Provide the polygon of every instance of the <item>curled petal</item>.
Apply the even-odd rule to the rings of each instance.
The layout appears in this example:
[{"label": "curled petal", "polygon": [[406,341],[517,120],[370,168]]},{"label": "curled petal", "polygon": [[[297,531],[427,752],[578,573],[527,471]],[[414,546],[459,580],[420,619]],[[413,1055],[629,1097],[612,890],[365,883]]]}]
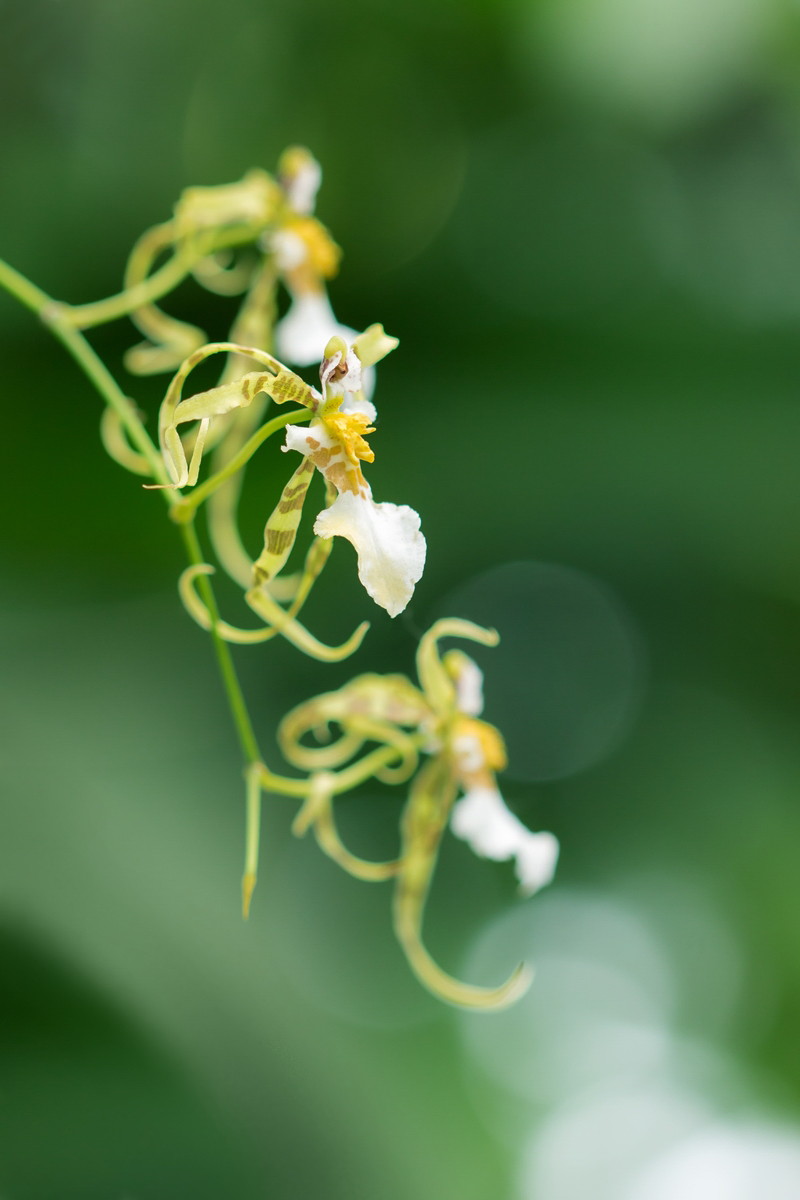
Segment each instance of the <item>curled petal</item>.
[{"label": "curled petal", "polygon": [[257,227],[267,224],[273,217],[280,198],[280,192],[274,180],[263,169],[253,168],[240,180],[231,184],[189,187],[183,191],[175,207],[176,236],[185,236],[200,230],[252,224]]},{"label": "curled petal", "polygon": [[345,643],[337,647],[332,647],[320,642],[262,589],[254,589],[245,597],[252,608],[268,623],[266,628],[253,630],[240,629],[221,620],[213,622],[208,609],[195,591],[194,582],[199,576],[213,574],[215,569],[209,564],[197,564],[186,569],[179,578],[179,594],[189,614],[205,630],[213,629],[225,641],[236,644],[256,644],[266,641],[280,633],[305,653],[322,661],[340,661],[355,652],[369,627],[369,622],[362,623]]},{"label": "curled petal", "polygon": [[[154,304],[146,304],[130,312],[130,319],[149,340],[130,348],[124,356],[125,367],[134,374],[152,374],[173,369],[189,354],[206,340],[204,332],[165,313]],[[143,283],[149,274],[157,255],[170,246],[176,255],[180,252],[173,246],[177,232],[175,222],[170,221],[147,230],[136,243],[127,264],[124,280],[126,290]]]},{"label": "curled petal", "polygon": [[416,769],[419,757],[417,744],[410,736],[396,726],[387,722],[368,719],[355,714],[348,722],[349,730],[363,735],[366,741],[373,741],[395,747],[401,757],[398,763],[386,766],[376,771],[376,778],[387,783],[397,783],[404,782],[411,777]]},{"label": "curled petal", "polygon": [[248,288],[253,272],[252,261],[246,258],[234,262],[232,252],[229,250],[210,255],[196,263],[192,271],[195,278],[206,289],[220,295],[231,296],[239,295]]},{"label": "curled petal", "polygon": [[273,631],[281,634],[306,654],[322,661],[340,661],[350,656],[360,645],[369,627],[369,622],[362,622],[347,641],[339,646],[332,647],[320,642],[273,599],[263,587],[251,589],[244,597],[253,610],[273,627]]},{"label": "curled petal", "polygon": [[443,618],[435,623],[421,638],[416,657],[418,675],[423,691],[432,707],[438,713],[444,713],[456,706],[457,696],[455,684],[439,657],[438,642],[441,638],[448,636],[471,640],[488,646],[497,646],[500,637],[495,630],[483,628],[469,621],[457,618]]},{"label": "curled petal", "polygon": [[312,778],[309,796],[298,813],[292,826],[292,832],[297,836],[303,836],[312,825],[318,843],[323,852],[351,875],[364,881],[381,882],[396,875],[401,865],[400,861],[375,862],[358,857],[348,851],[341,841],[334,819],[332,798],[336,783],[336,776],[325,773]]},{"label": "curled petal", "polygon": [[369,327],[354,340],[353,348],[364,367],[374,365],[399,345],[399,339],[386,334],[381,324],[376,323]]},{"label": "curled petal", "polygon": [[528,988],[533,977],[531,969],[521,963],[505,983],[495,988],[478,987],[458,981],[440,968],[433,960],[422,942],[421,930],[423,914],[440,841],[456,791],[456,783],[442,759],[433,759],[420,771],[414,782],[402,822],[403,841],[402,864],[396,885],[394,901],[394,923],[396,934],[416,975],[426,988],[439,998],[455,1006],[469,1009],[498,1010],[513,1004]]},{"label": "curled petal", "polygon": [[277,631],[271,628],[252,630],[244,630],[230,625],[224,621],[218,620],[215,626],[207,607],[196,593],[194,586],[195,581],[199,576],[215,574],[215,568],[209,564],[196,564],[185,569],[179,578],[178,587],[180,597],[189,614],[204,630],[209,631],[215,627],[217,634],[224,640],[234,644],[256,644],[270,639],[275,636]]},{"label": "curled petal", "polygon": [[113,460],[132,473],[147,476],[152,474],[151,466],[143,454],[133,449],[127,439],[121,419],[116,410],[106,405],[101,416],[100,427],[101,440],[106,451]]},{"label": "curled petal", "polygon": [[314,533],[324,538],[343,536],[352,543],[357,552],[359,578],[370,596],[393,617],[403,611],[410,599],[416,583],[421,577],[425,563],[426,543],[420,531],[420,518],[412,508],[388,503],[376,504],[371,496],[342,492],[330,507],[319,514],[314,525]]},{"label": "curled petal", "polygon": [[[424,698],[405,676],[366,674],[357,677],[338,691],[323,694],[294,708],[282,720],[278,729],[278,738],[283,755],[294,765],[306,770],[320,770],[341,766],[358,753],[365,741],[372,740],[397,745],[403,760],[400,765],[381,769],[378,778],[385,769],[393,776],[408,769],[409,764],[416,761],[417,746],[397,726],[416,726],[429,714]],[[302,737],[313,731],[318,742],[329,741],[329,726],[332,721],[341,727],[344,733],[333,743],[317,746],[302,745]]]},{"label": "curled petal", "polygon": [[514,858],[521,893],[529,895],[551,882],[556,867],[560,846],[554,835],[548,832],[531,832],[507,807],[497,787],[481,785],[471,788],[453,809],[450,822],[453,833],[468,843],[473,851],[483,857],[498,861]]}]

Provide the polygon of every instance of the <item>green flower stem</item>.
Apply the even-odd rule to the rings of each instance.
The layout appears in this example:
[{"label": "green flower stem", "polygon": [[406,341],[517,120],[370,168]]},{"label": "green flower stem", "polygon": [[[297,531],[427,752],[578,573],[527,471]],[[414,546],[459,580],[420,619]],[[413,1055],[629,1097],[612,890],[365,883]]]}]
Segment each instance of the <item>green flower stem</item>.
[{"label": "green flower stem", "polygon": [[187,495],[183,495],[174,505],[170,513],[172,519],[178,523],[191,522],[199,505],[246,464],[256,451],[271,435],[292,422],[309,421],[314,415],[309,409],[304,408],[279,415],[264,425],[253,434],[226,466]]},{"label": "green flower stem", "polygon": [[[57,303],[0,259],[0,284],[26,306],[36,312],[77,361],[107,403],[118,412],[132,443],[146,457],[155,479],[166,485],[170,482],[161,456],[143,426],[132,403],[121,391],[113,377],[80,331],[63,322],[68,306]],[[228,646],[217,633],[218,609],[209,580],[204,575],[198,583],[212,620],[212,636],[219,668],[243,754],[250,764],[260,762],[261,756]],[[183,524],[182,535],[190,561],[194,564],[201,564],[204,560],[194,525]],[[165,488],[161,493],[170,510],[176,502],[173,492]]]},{"label": "green flower stem", "polygon": [[[81,367],[111,408],[118,413],[131,442],[146,459],[153,477],[162,485],[171,485],[161,454],[145,429],[131,400],[124,395],[111,374],[80,331],[62,323],[60,304],[51,303],[41,314],[43,321],[68,350]],[[170,509],[176,502],[174,493],[167,488],[161,492]]]},{"label": "green flower stem", "polygon": [[[219,614],[214,594],[207,574],[198,578],[198,589],[207,608],[212,622],[211,632],[218,664],[242,751],[250,765],[262,761],[256,738],[228,645],[220,636],[217,630]],[[190,562],[195,565],[203,564],[205,560],[194,525],[189,523],[181,525],[181,532]]]},{"label": "green flower stem", "polygon": [[64,323],[78,328],[86,328],[115,320],[159,299],[174,289],[190,272],[201,259],[220,250],[253,242],[264,229],[260,226],[248,226],[182,242],[168,261],[144,281],[113,296],[89,304],[64,306]]},{"label": "green flower stem", "polygon": [[53,301],[47,295],[7,263],[0,259],[0,285],[28,308],[39,314]]}]

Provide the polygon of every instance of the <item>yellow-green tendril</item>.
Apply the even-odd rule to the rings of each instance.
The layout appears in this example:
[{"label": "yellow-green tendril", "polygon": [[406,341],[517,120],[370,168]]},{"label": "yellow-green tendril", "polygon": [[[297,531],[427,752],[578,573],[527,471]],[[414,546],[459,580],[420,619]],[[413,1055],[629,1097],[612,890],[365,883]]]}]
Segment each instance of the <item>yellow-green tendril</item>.
[{"label": "yellow-green tendril", "polygon": [[312,776],[310,792],[307,799],[299,811],[292,825],[292,832],[299,837],[304,835],[309,827],[313,827],[317,842],[324,853],[354,877],[365,881],[378,882],[384,881],[394,876],[402,865],[399,860],[384,862],[373,862],[354,855],[343,845],[335,823],[332,802],[337,776],[323,772]]},{"label": "yellow-green tendril", "polygon": [[[216,623],[217,634],[227,642],[239,644],[258,644],[280,634],[307,654],[323,661],[339,661],[351,655],[360,645],[369,627],[369,622],[363,622],[345,643],[337,647],[328,646],[320,642],[293,618],[291,610],[286,610],[264,592],[256,590],[245,596],[252,609],[268,623],[266,628],[253,630],[241,629],[218,619]],[[215,573],[215,568],[209,564],[199,562],[184,570],[179,581],[179,594],[188,612],[202,628],[208,630],[212,628],[212,618],[205,603],[197,595],[194,589],[195,580]]]},{"label": "yellow-green tendril", "polygon": [[443,971],[432,959],[422,941],[422,918],[440,842],[457,790],[455,778],[443,759],[433,759],[423,767],[414,781],[401,824],[403,845],[393,904],[395,932],[411,966],[421,983],[437,997],[455,1006],[471,1009],[496,1010],[510,1006],[529,988],[533,976],[531,969],[521,963],[505,983],[495,988],[478,987],[461,982]]}]

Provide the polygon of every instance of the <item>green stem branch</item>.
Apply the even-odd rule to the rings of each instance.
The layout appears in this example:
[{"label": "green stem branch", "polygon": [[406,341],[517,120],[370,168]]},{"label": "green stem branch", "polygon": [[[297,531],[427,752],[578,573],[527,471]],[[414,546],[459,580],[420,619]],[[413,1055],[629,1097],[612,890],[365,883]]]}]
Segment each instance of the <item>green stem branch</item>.
[{"label": "green stem branch", "polygon": [[[114,379],[81,332],[64,319],[70,308],[55,301],[5,262],[0,259],[0,284],[27,307],[37,313],[78,363],[104,399],[119,415],[132,442],[147,460],[154,478],[161,483],[170,484],[161,455],[144,428],[133,404],[123,393]],[[243,754],[250,764],[260,762],[261,756],[228,646],[217,633],[218,611],[212,588],[207,577],[202,577],[199,585],[212,622],[212,634],[218,665]],[[198,565],[205,560],[193,524],[182,524],[182,536],[190,561]],[[162,494],[170,510],[178,502],[171,491],[165,489]]]},{"label": "green stem branch", "polygon": [[263,226],[253,227],[249,226],[183,242],[176,247],[172,257],[160,268],[145,280],[113,296],[89,304],[64,306],[64,320],[66,324],[82,329],[116,320],[163,297],[185,279],[200,260],[220,250],[250,243],[262,232]]}]

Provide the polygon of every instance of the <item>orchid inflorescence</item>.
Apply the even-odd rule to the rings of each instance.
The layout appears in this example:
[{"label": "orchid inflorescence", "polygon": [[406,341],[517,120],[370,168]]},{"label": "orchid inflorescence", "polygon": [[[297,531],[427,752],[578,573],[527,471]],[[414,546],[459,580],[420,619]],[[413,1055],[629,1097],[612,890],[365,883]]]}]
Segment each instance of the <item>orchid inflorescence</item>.
[{"label": "orchid inflorescence", "polygon": [[[313,213],[322,170],[307,149],[293,146],[282,155],[276,177],[255,169],[232,185],[186,189],[171,219],[143,233],[130,255],[122,293],[78,307],[54,301],[1,261],[0,283],[40,316],[77,360],[105,399],[101,438],[109,456],[160,492],[185,541],[190,563],[179,579],[179,594],[193,620],[211,633],[246,765],[247,826],[242,898],[247,917],[257,876],[261,798],[265,791],[301,800],[292,829],[299,837],[312,829],[321,849],[354,877],[371,881],[394,879],[394,928],[413,970],[430,992],[457,1006],[488,1009],[508,1006],[529,986],[530,970],[522,965],[498,988],[462,984],[435,964],[421,940],[422,917],[442,836],[447,827],[483,858],[514,859],[521,892],[527,896],[551,881],[559,848],[552,833],[531,833],[506,807],[495,780],[507,761],[500,732],[480,719],[483,675],[463,650],[438,651],[445,636],[496,645],[498,634],[457,618],[438,620],[420,640],[417,656],[418,687],[403,675],[364,674],[291,710],[277,733],[284,757],[301,775],[276,775],[264,764],[227,644],[253,644],[282,636],[308,656],[338,662],[358,649],[369,626],[363,622],[341,646],[326,645],[299,621],[300,611],[324,569],[335,537],[344,537],[356,548],[358,577],[371,598],[393,617],[405,610],[424,569],[426,546],[417,512],[405,505],[375,501],[362,466],[375,460],[367,437],[375,431],[375,365],[399,344],[376,323],[360,333],[337,323],[325,286],[337,269],[341,252]],[[334,815],[334,798],[373,778],[388,784],[410,784],[396,860],[376,863],[354,856],[341,842]],[[136,405],[122,392],[81,331],[128,316],[146,338],[126,352],[125,365],[135,375],[174,372],[160,407],[157,447],[146,432]],[[245,468],[262,444],[281,430],[294,468],[265,524],[263,550],[253,559],[239,532],[238,511]],[[208,291],[244,297],[227,341],[209,342],[203,331],[166,313],[156,304],[190,274]],[[215,564],[238,585],[260,625],[243,629],[222,619],[210,584]],[[313,537],[301,570],[286,574],[313,476],[318,471],[325,482],[325,505],[314,518]],[[226,356],[218,385],[184,396],[194,368],[220,354]],[[205,503],[211,556],[204,554],[193,522]],[[318,388],[294,371],[319,363]],[[289,293],[288,311],[276,321],[280,286]],[[292,408],[265,421],[269,401]]]}]

